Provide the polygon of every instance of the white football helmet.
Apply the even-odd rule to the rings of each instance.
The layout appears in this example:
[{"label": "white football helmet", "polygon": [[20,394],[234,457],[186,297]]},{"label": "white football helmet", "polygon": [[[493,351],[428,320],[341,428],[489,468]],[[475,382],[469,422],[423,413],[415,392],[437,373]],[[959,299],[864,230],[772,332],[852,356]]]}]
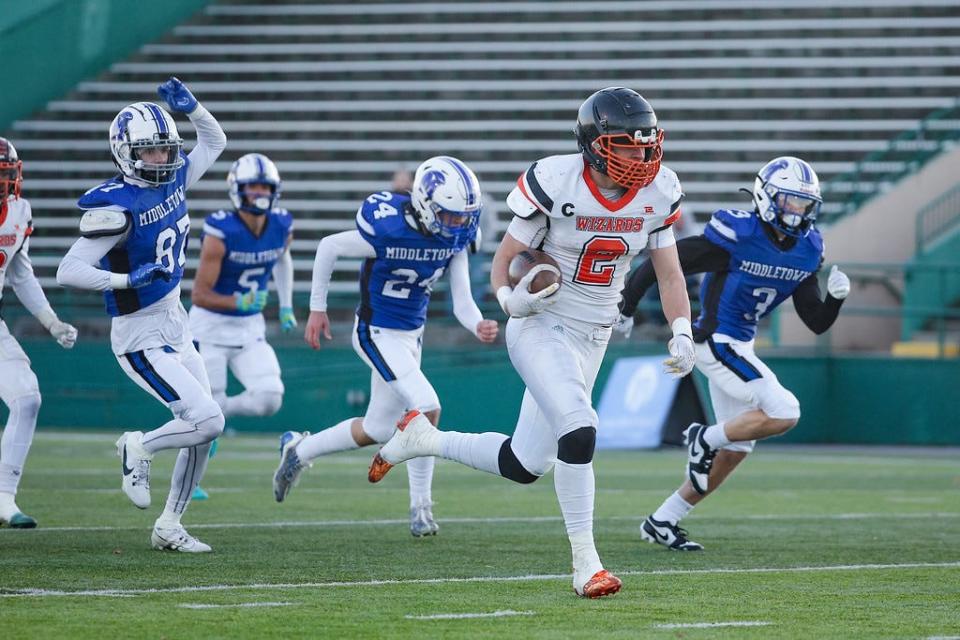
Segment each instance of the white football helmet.
[{"label": "white football helmet", "polygon": [[782,156],[770,161],[758,172],[752,193],[759,217],[784,233],[793,236],[806,236],[820,212],[822,200],[818,177],[810,165],[802,159],[789,156]]},{"label": "white football helmet", "polygon": [[[274,209],[281,192],[281,179],[274,163],[267,156],[257,153],[250,153],[239,158],[232,166],[227,176],[228,190],[230,198],[236,210],[241,210],[257,215],[263,215]],[[271,196],[260,196],[253,198],[251,203],[247,198],[244,187],[250,184],[261,184],[271,186]]]},{"label": "white football helmet", "polygon": [[482,199],[479,181],[471,169],[458,159],[447,156],[436,156],[425,161],[416,170],[410,195],[413,207],[421,223],[432,234],[455,246],[464,246],[473,239],[478,223],[482,207]]},{"label": "white football helmet", "polygon": [[[125,176],[139,180],[155,186],[174,182],[176,172],[186,163],[180,153],[183,143],[173,118],[156,104],[148,102],[137,102],[129,105],[120,111],[110,124],[109,141],[114,162]],[[141,158],[147,153],[158,150],[162,152],[162,157]]]}]

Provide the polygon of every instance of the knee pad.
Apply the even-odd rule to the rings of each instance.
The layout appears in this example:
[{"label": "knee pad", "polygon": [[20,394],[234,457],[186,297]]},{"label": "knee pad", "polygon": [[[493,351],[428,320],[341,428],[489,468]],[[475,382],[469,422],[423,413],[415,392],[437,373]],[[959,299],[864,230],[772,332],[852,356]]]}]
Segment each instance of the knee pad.
[{"label": "knee pad", "polygon": [[587,464],[592,461],[596,438],[596,429],[592,427],[581,427],[562,436],[558,441],[558,449],[557,458],[561,461],[570,464]]},{"label": "knee pad", "polygon": [[261,417],[266,417],[274,415],[279,411],[282,405],[283,394],[272,391],[258,391],[253,394],[253,401],[255,415]]},{"label": "knee pad", "polygon": [[799,420],[800,414],[800,407],[798,399],[789,391],[778,384],[773,386],[764,392],[760,400],[760,409],[764,411],[769,417],[778,419],[791,420]]},{"label": "knee pad", "polygon": [[39,393],[32,393],[20,397],[14,400],[11,404],[16,404],[19,411],[20,419],[29,419],[35,422],[39,413],[41,405],[41,397]]},{"label": "knee pad", "polygon": [[175,417],[197,427],[199,430],[201,423],[214,418],[218,418],[221,424],[219,431],[223,430],[224,418],[223,413],[218,403],[209,397],[205,397],[197,403],[187,404],[182,400],[171,404],[170,407]]},{"label": "knee pad", "polygon": [[195,424],[198,431],[210,439],[205,442],[211,442],[222,434],[225,426],[225,420],[221,412],[216,415],[205,419]]},{"label": "knee pad", "polygon": [[510,480],[523,484],[529,484],[535,482],[540,476],[532,473],[524,467],[514,453],[511,447],[512,438],[508,438],[501,446],[498,457],[498,465],[501,476]]}]

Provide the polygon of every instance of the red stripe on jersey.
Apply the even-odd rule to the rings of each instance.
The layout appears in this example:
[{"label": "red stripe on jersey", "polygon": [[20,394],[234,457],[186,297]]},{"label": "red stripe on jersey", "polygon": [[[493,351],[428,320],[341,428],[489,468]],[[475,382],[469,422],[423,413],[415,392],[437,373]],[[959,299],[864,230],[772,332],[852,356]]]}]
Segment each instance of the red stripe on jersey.
[{"label": "red stripe on jersey", "polygon": [[664,226],[668,226],[673,224],[680,219],[681,215],[681,209],[679,208],[671,214],[663,223]]},{"label": "red stripe on jersey", "polygon": [[546,214],[548,211],[530,195],[525,184],[525,173],[518,178],[517,184],[521,192],[528,200],[532,204],[540,211]]}]

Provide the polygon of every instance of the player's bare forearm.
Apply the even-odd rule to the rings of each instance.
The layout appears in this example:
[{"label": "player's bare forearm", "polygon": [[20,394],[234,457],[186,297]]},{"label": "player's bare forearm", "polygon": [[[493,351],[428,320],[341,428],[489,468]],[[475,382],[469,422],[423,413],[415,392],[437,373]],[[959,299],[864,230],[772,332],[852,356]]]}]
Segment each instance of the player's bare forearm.
[{"label": "player's bare forearm", "polygon": [[651,258],[657,277],[663,311],[669,325],[681,317],[689,319],[691,315],[690,304],[686,289],[685,278],[679,262],[676,246],[671,246],[651,251]]},{"label": "player's bare forearm", "polygon": [[509,285],[508,272],[509,265],[512,259],[519,253],[528,248],[525,244],[516,239],[508,233],[505,233],[501,242],[494,256],[491,266],[491,286],[493,291],[498,291],[501,287]]}]

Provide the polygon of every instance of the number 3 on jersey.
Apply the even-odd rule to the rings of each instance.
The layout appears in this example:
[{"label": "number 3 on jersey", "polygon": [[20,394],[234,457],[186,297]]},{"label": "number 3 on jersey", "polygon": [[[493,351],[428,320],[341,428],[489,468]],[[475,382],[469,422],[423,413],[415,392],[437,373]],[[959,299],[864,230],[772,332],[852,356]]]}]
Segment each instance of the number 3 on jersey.
[{"label": "number 3 on jersey", "polygon": [[629,246],[623,238],[598,236],[591,239],[583,246],[574,277],[574,282],[591,286],[610,286],[616,269],[615,261],[629,252]]}]

